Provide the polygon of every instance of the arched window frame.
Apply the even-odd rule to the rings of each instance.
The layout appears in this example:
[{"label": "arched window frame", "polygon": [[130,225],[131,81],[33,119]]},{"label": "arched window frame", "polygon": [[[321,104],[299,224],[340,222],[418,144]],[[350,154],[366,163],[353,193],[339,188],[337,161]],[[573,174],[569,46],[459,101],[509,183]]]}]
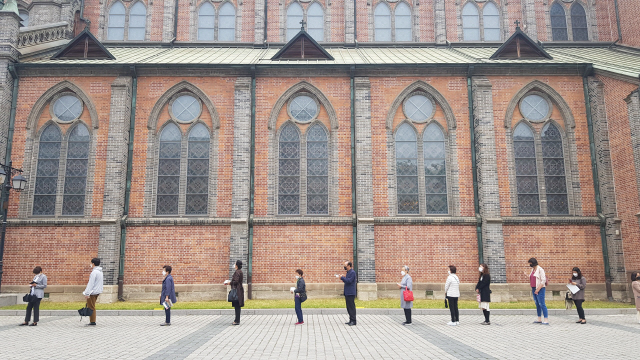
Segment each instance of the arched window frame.
[{"label": "arched window frame", "polygon": [[[473,1],[467,1],[466,3],[462,4],[460,16],[461,26],[461,37],[462,41],[477,42],[482,40],[482,29],[481,22],[482,18],[481,14],[482,14],[481,10],[478,5]],[[477,24],[477,27],[467,24],[465,26],[465,18],[471,18],[474,17]],[[473,30],[477,30],[477,39],[471,37],[471,33],[465,34],[465,29]],[[465,14],[466,9],[475,9],[475,14]]]},{"label": "arched window frame", "polygon": [[[483,3],[479,3],[471,0],[461,4],[459,10],[460,18],[460,37],[461,41],[478,42],[484,42],[486,41],[495,42],[503,40],[503,21],[501,7],[495,1],[487,1]],[[485,9],[489,4],[493,5],[497,11],[498,21],[498,26],[499,40],[487,40],[485,32]],[[466,6],[474,7],[477,13],[478,33],[478,40],[465,40],[464,15],[464,10]],[[468,28],[472,30],[477,28]]]},{"label": "arched window frame", "polygon": [[[289,24],[288,14],[289,16],[289,10],[293,6],[299,6],[302,11],[302,18],[305,22],[305,30],[309,33],[308,21],[309,9],[313,6],[319,6],[322,11],[323,37],[322,41],[314,38],[317,42],[327,42],[330,33],[327,28],[327,20],[329,16],[328,9],[323,6],[323,4],[317,1],[312,1],[308,3],[304,4],[298,1],[292,1],[287,5],[283,15],[285,27],[283,25],[283,38],[285,42],[289,41],[294,36],[298,33],[301,28],[301,24],[298,23],[294,24]],[[289,35],[288,30],[291,29],[291,37],[287,36]]]},{"label": "arched window frame", "polygon": [[[578,1],[574,1],[571,5],[567,14],[568,20],[567,22],[568,26],[571,30],[571,41],[589,41],[590,39],[589,23],[588,9],[587,5],[582,3]],[[574,25],[575,20],[573,12],[577,7],[581,7],[584,14],[585,27],[584,29],[586,32],[586,39],[576,39],[576,29]]]},{"label": "arched window frame", "polygon": [[[196,37],[197,41],[215,41],[216,37],[216,26],[217,24],[216,17],[218,13],[214,5],[209,1],[203,1],[197,9],[196,19],[197,26],[197,30]],[[212,16],[208,14],[201,15],[203,8],[212,9],[213,11],[213,27],[206,27],[202,26],[201,21],[201,16]],[[204,30],[213,30],[213,36],[209,39],[202,39],[201,29]]]},{"label": "arched window frame", "polygon": [[[497,4],[492,1],[488,1],[482,5],[482,12],[480,18],[481,33],[481,37],[482,41],[502,41],[502,30],[501,26],[502,22],[501,20],[502,16],[500,8]],[[498,20],[498,40],[486,40],[486,22],[485,16],[492,16],[484,13],[489,5],[496,7],[495,8],[497,12]],[[494,27],[489,29],[495,29]]]},{"label": "arched window frame", "polygon": [[[586,41],[597,40],[597,31],[591,31],[592,23],[595,24],[595,18],[589,3],[577,0],[572,2],[571,4],[566,4],[559,0],[557,0],[549,3],[547,13],[549,39],[553,41]],[[563,9],[564,13],[567,36],[567,40],[554,40],[553,35],[553,28],[551,24],[551,10],[554,5],[560,6]],[[585,14],[587,38],[587,40],[574,40],[574,34],[572,12],[575,6],[581,6]]]},{"label": "arched window frame", "polygon": [[[217,5],[210,0],[204,0],[195,9],[194,20],[197,25],[194,32],[194,41],[203,41],[210,42],[214,41],[227,42],[234,42],[238,40],[238,33],[237,29],[238,21],[238,16],[237,9],[231,1],[225,1],[217,4]],[[200,39],[200,29],[212,29],[210,28],[200,28],[200,11],[205,6],[211,6],[213,10],[214,23],[212,28],[214,32],[213,39]],[[231,7],[233,10],[234,21],[233,19],[233,40],[221,39],[220,33],[221,27],[221,17],[226,15],[221,12]],[[224,28],[228,30],[232,28]]]},{"label": "arched window frame", "polygon": [[[115,4],[120,3],[125,9],[124,25],[123,34],[123,39],[119,40],[115,39],[109,41],[145,41],[149,40],[149,19],[150,15],[148,6],[145,2],[141,0],[135,1],[127,5],[120,0],[117,0],[112,2],[107,11],[105,16],[107,25],[105,29],[104,39],[109,39],[109,24],[111,20],[109,15],[110,15],[111,10]],[[132,8],[139,3],[145,8],[145,17],[144,38],[141,40],[130,40],[129,32],[131,23],[130,21],[131,13]]]},{"label": "arched window frame", "polygon": [[[416,35],[418,31],[416,27],[417,22],[415,17],[413,5],[407,1],[390,2],[385,0],[381,0],[373,4],[370,8],[370,41],[377,42],[377,41],[386,42],[398,42],[396,32],[396,12],[399,6],[406,6],[409,10],[411,39],[408,41],[412,42],[415,41]],[[386,7],[389,12],[390,40],[377,40],[376,32],[376,10],[381,6]]]}]

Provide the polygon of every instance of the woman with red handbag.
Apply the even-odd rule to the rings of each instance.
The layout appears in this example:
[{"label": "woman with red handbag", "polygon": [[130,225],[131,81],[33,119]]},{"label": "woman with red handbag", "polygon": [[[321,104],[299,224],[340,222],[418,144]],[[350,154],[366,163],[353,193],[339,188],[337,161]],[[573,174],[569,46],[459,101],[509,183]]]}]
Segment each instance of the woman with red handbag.
[{"label": "woman with red handbag", "polygon": [[401,269],[401,274],[403,277],[400,283],[397,284],[401,291],[401,306],[404,310],[406,320],[402,325],[411,325],[411,311],[413,304],[413,294],[412,290],[413,288],[412,279],[409,273],[409,267],[405,265]]}]

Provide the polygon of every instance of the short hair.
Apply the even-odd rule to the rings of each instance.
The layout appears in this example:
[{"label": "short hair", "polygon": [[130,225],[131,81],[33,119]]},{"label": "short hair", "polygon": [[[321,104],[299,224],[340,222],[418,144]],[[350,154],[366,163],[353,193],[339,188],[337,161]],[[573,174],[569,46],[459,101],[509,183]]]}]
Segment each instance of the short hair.
[{"label": "short hair", "polygon": [[638,272],[633,272],[631,275],[631,281],[636,281],[640,280],[640,275],[639,277],[640,273]]},{"label": "short hair", "polygon": [[297,273],[301,276],[303,276],[303,270],[299,269],[297,269],[296,272]]},{"label": "short hair", "polygon": [[36,266],[33,270],[34,275],[35,274],[38,274],[42,272],[42,268],[40,266]]},{"label": "short hair", "polygon": [[91,260],[91,264],[92,262],[95,266],[99,266],[100,264],[100,259],[98,258],[94,258]]},{"label": "short hair", "polygon": [[529,264],[530,262],[533,266],[537,266],[538,264],[538,263],[537,259],[532,257],[532,259],[531,257],[528,261]]},{"label": "short hair", "polygon": [[165,269],[167,273],[171,274],[172,271],[172,267],[169,265],[165,265],[164,264],[163,269]]},{"label": "short hair", "polygon": [[351,261],[347,261],[347,265],[353,268],[353,265]]},{"label": "short hair", "polygon": [[403,265],[404,270],[407,272],[411,271],[410,270],[410,269],[407,265]]},{"label": "short hair", "polygon": [[243,264],[241,260],[237,260],[235,264],[238,268],[238,269],[242,269]]},{"label": "short hair", "polygon": [[448,266],[452,274],[455,274],[457,269],[456,268],[454,265],[450,265]]}]

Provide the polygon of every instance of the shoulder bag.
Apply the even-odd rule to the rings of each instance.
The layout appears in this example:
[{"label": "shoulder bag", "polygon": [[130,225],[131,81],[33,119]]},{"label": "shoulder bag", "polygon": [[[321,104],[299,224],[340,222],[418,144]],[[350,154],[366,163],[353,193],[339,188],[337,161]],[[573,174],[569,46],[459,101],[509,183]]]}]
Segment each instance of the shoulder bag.
[{"label": "shoulder bag", "polygon": [[238,302],[237,289],[235,288],[231,290],[228,295],[228,302]]},{"label": "shoulder bag", "polygon": [[408,286],[405,286],[405,290],[403,292],[403,297],[405,302],[410,302],[414,301],[414,296],[412,291],[410,290],[409,290]]}]

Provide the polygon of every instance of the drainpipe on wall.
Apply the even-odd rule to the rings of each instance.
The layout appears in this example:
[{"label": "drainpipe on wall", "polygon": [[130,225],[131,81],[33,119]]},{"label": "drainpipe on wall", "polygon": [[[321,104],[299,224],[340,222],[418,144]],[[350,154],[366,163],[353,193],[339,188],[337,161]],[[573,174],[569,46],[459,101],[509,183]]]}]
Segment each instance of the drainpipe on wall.
[{"label": "drainpipe on wall", "polygon": [[264,0],[264,33],[263,38],[264,36],[263,43],[266,44],[267,44],[267,27],[268,19],[267,12],[268,4],[268,0]]},{"label": "drainpipe on wall", "polygon": [[351,148],[351,166],[352,188],[352,210],[353,232],[353,259],[354,271],[358,274],[357,247],[357,204],[356,181],[356,171],[355,148],[355,133],[356,129],[355,124],[355,85],[354,81],[355,73],[355,66],[351,66],[350,71],[350,98],[351,114],[350,118]]},{"label": "drainpipe on wall", "polygon": [[252,299],[252,268],[253,246],[253,228],[254,206],[255,181],[254,177],[255,173],[255,119],[256,113],[255,109],[256,105],[255,97],[256,91],[256,79],[255,77],[256,69],[255,65],[251,67],[251,123],[250,168],[250,195],[249,199],[250,203],[248,222],[248,263],[247,268],[248,275],[247,279],[248,287],[248,299]]},{"label": "drainpipe on wall", "polygon": [[618,0],[614,0],[615,9],[617,28],[618,36],[618,40],[615,41],[617,42],[622,41],[622,36],[620,20],[619,13],[619,9]]},{"label": "drainpipe on wall", "polygon": [[605,275],[607,298],[608,296],[609,301],[613,301],[611,282],[611,273],[608,255],[608,251],[606,235],[606,218],[602,212],[600,188],[598,173],[598,168],[593,130],[591,103],[588,91],[588,75],[592,70],[592,66],[588,65],[583,76],[583,85],[586,108],[586,112],[588,129],[590,154],[592,166],[592,172],[597,215],[600,219],[600,230],[602,251]]},{"label": "drainpipe on wall", "polygon": [[477,174],[477,160],[475,144],[474,117],[473,103],[472,86],[472,80],[471,76],[473,72],[473,66],[469,66],[467,80],[467,85],[469,113],[470,135],[472,170],[474,198],[474,210],[476,218],[476,222],[477,240],[479,263],[484,263],[483,254],[482,220],[479,205],[479,196]]},{"label": "drainpipe on wall", "polygon": [[[357,38],[357,0],[354,0],[354,20],[353,18],[354,24],[354,42],[357,48],[358,43]],[[352,78],[352,89],[353,87],[353,76]]]},{"label": "drainpipe on wall", "polygon": [[172,45],[174,41],[177,40],[178,19],[178,15],[179,1],[177,0],[173,0],[175,1],[174,18],[173,40],[171,41]]},{"label": "drainpipe on wall", "polygon": [[85,0],[81,0],[80,9],[80,13],[79,20],[83,21],[85,24],[85,28],[89,29],[91,24],[91,21],[88,19],[84,18],[84,14]]},{"label": "drainpipe on wall", "polygon": [[123,216],[120,223],[121,225],[121,235],[119,257],[118,293],[118,301],[124,301],[123,292],[125,255],[126,235],[126,221],[128,214],[130,199],[132,173],[133,151],[134,141],[135,119],[137,92],[137,75],[135,66],[131,66],[132,76],[132,94],[130,114],[130,121],[129,138],[127,162],[126,184],[125,193],[125,200],[123,210]]}]

